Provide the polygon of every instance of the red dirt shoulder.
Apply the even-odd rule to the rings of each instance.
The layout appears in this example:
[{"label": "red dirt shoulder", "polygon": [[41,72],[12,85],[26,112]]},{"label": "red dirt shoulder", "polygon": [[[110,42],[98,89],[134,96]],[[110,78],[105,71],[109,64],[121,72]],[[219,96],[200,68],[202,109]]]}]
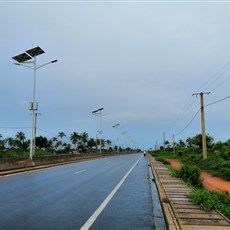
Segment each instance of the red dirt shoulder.
[{"label": "red dirt shoulder", "polygon": [[[226,189],[229,193],[230,195],[230,182],[217,177],[215,177],[210,174],[205,172],[201,172],[200,179],[203,181],[203,185],[206,189],[211,190],[222,191],[226,191]],[[178,169],[184,165],[180,162],[176,160],[170,159],[166,159],[171,165],[174,169]]]}]

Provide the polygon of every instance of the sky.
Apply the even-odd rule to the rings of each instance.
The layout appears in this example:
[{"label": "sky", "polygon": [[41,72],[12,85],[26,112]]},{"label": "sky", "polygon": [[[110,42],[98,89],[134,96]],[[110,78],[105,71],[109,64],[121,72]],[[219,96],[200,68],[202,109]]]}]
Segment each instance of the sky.
[{"label": "sky", "polygon": [[[101,115],[102,137],[122,146],[137,147],[141,149],[149,149],[162,144],[164,132],[166,140],[172,143],[174,134],[176,141],[183,140],[201,133],[200,96],[193,96],[194,93],[211,92],[204,96],[205,108],[206,132],[217,141],[225,141],[230,139],[230,105],[230,90],[230,1],[91,1],[0,1],[1,34],[0,63],[1,82],[0,87],[0,134],[5,138],[15,136],[17,132],[22,131],[30,138],[32,118],[29,106],[33,93],[33,69],[15,65],[12,57],[38,46],[46,52],[35,59],[38,66],[56,59],[59,61],[36,70],[36,100],[39,105],[37,123],[37,134],[51,138],[64,131],[67,140],[73,131],[79,133],[86,132],[95,139],[100,126],[100,116],[92,114],[95,109],[104,108]],[[120,124],[117,129],[113,128],[114,124]]]}]

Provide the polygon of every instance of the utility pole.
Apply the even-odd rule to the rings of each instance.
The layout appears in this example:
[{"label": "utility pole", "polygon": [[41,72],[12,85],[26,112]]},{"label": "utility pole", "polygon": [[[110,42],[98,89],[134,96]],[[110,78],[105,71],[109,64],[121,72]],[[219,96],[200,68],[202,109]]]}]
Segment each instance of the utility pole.
[{"label": "utility pole", "polygon": [[165,153],[165,132],[163,132],[163,141],[164,151]]},{"label": "utility pole", "polygon": [[204,101],[203,96],[205,94],[210,94],[210,92],[202,92],[200,93],[194,93],[193,96],[195,95],[197,95],[195,96],[200,95],[200,104],[201,108],[200,106],[201,112],[201,121],[202,137],[202,143],[203,155],[203,159],[206,159],[207,157],[207,151],[206,138],[205,121],[204,105]]},{"label": "utility pole", "polygon": [[173,133],[173,149],[174,157],[176,155],[175,152],[175,135]]}]

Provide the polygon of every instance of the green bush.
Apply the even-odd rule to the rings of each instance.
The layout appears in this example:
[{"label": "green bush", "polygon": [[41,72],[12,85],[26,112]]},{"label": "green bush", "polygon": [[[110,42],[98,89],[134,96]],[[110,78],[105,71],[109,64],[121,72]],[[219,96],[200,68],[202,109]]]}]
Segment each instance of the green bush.
[{"label": "green bush", "polygon": [[207,211],[211,211],[212,209],[216,209],[218,210],[228,218],[230,218],[230,199],[226,194],[225,192],[221,193],[216,191],[211,191],[202,189],[198,189],[193,192],[189,194],[189,196],[192,202],[198,205],[200,205],[203,209]]},{"label": "green bush", "polygon": [[199,177],[200,177],[200,169],[196,166],[183,165],[179,170],[171,170],[172,175],[180,178],[190,185],[201,188],[203,186],[201,181]]}]

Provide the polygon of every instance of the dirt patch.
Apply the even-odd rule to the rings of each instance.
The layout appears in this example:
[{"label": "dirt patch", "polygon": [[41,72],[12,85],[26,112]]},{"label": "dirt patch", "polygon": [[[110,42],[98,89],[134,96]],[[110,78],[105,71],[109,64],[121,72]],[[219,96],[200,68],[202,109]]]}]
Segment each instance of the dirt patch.
[{"label": "dirt patch", "polygon": [[[203,182],[203,186],[207,189],[209,190],[224,191],[228,191],[230,195],[230,182],[217,177],[215,177],[210,174],[205,172],[201,172],[200,178]],[[166,160],[171,164],[171,165],[173,168],[178,169],[183,165],[182,163],[175,160],[169,159]]]}]

